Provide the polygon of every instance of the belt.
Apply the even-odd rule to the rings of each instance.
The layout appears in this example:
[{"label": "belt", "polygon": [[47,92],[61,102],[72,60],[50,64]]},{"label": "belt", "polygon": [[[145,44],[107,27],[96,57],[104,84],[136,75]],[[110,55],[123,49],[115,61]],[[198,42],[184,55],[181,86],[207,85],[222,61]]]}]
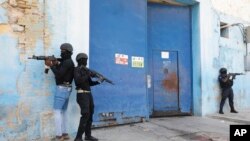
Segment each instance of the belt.
[{"label": "belt", "polygon": [[72,89],[72,87],[63,86],[61,85],[56,86],[61,89],[68,89],[66,90],[71,91]]},{"label": "belt", "polygon": [[90,93],[90,91],[84,90],[79,89],[78,91],[77,89],[77,93]]},{"label": "belt", "polygon": [[61,84],[57,86],[62,87],[67,87],[71,88],[73,86],[69,85]]},{"label": "belt", "polygon": [[70,85],[70,82],[63,82],[64,85]]},{"label": "belt", "polygon": [[68,87],[72,87],[72,85],[68,82],[63,82],[63,84],[59,84],[58,86]]}]

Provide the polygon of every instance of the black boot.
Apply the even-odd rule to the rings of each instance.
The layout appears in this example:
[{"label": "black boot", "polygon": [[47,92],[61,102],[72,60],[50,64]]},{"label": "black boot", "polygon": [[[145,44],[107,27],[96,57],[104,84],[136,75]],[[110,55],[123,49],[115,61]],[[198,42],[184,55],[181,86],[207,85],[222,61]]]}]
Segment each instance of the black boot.
[{"label": "black boot", "polygon": [[219,110],[219,114],[223,114],[225,113],[221,110]]},{"label": "black boot", "polygon": [[224,114],[224,112],[223,111],[219,111],[219,114]]},{"label": "black boot", "polygon": [[238,113],[238,111],[237,111],[233,108],[232,110],[231,108],[231,113]]},{"label": "black boot", "polygon": [[80,138],[75,138],[74,141],[84,141]]},{"label": "black boot", "polygon": [[94,141],[98,141],[98,139],[92,136],[85,136],[85,140]]}]

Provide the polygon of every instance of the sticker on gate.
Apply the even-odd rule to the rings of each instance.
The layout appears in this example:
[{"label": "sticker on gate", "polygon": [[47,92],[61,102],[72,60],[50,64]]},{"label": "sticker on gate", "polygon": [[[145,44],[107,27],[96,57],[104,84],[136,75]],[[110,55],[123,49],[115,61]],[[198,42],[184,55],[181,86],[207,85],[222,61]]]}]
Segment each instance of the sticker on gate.
[{"label": "sticker on gate", "polygon": [[131,57],[132,63],[132,67],[137,68],[143,68],[144,66],[144,57],[139,57],[133,56]]},{"label": "sticker on gate", "polygon": [[124,65],[128,65],[128,55],[122,54],[121,54],[116,53],[115,56],[115,63],[117,64]]}]

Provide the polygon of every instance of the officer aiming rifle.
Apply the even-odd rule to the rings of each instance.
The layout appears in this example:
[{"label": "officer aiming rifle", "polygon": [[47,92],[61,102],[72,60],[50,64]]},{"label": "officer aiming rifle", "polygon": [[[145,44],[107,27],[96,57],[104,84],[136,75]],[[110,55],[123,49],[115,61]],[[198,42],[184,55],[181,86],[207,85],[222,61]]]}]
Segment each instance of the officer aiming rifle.
[{"label": "officer aiming rifle", "polygon": [[218,78],[221,89],[221,99],[219,112],[220,114],[224,114],[223,109],[223,107],[227,98],[229,99],[229,105],[231,109],[231,113],[237,113],[239,112],[235,110],[233,99],[234,99],[234,93],[232,87],[234,82],[234,78],[235,79],[237,75],[243,75],[243,73],[227,73],[227,69],[226,68],[222,68],[219,70],[219,74],[220,73]]},{"label": "officer aiming rifle", "polygon": [[[81,116],[79,124],[77,133],[74,141],[83,141],[82,137],[85,132],[85,138],[83,139],[90,141],[98,141],[98,139],[92,136],[91,131],[92,124],[94,111],[94,101],[91,90],[91,87],[94,86],[101,84],[104,81],[109,82],[107,83],[113,84],[113,82],[102,75],[94,71],[87,68],[87,62],[88,58],[87,54],[83,53],[79,53],[76,57],[77,65],[74,70],[74,79],[77,92],[77,103],[78,103],[81,110]],[[95,77],[99,80],[92,80],[93,77]]]}]

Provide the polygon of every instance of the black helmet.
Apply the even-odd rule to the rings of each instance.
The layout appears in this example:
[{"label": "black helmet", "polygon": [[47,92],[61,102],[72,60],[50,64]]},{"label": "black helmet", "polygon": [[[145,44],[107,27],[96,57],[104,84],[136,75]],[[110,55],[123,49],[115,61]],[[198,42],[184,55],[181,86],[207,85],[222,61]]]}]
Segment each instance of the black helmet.
[{"label": "black helmet", "polygon": [[73,50],[73,48],[71,44],[67,43],[63,43],[60,47],[61,50],[66,50],[70,52],[74,51]]},{"label": "black helmet", "polygon": [[83,53],[79,53],[76,57],[76,61],[77,61],[83,58],[88,59],[88,58],[87,54]]},{"label": "black helmet", "polygon": [[218,71],[222,74],[226,74],[227,73],[227,69],[226,68],[222,68]]}]

